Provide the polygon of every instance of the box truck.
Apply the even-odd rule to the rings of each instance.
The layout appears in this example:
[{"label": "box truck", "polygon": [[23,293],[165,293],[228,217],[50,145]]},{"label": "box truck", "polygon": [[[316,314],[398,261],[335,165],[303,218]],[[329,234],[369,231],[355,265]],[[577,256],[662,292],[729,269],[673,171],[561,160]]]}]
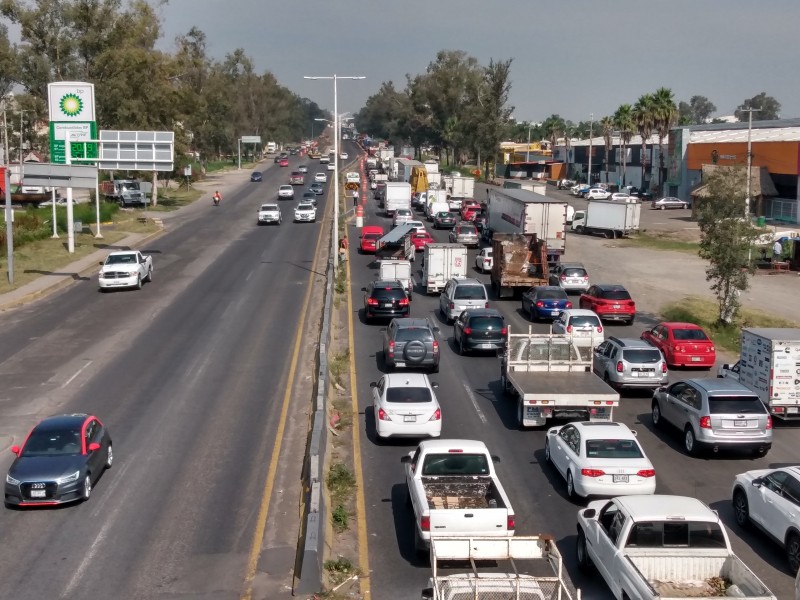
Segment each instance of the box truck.
[{"label": "box truck", "polygon": [[423,280],[427,294],[437,293],[443,290],[447,282],[452,278],[461,278],[466,277],[468,260],[467,249],[464,245],[449,243],[432,243],[426,245],[423,254]]},{"label": "box truck", "polygon": [[575,211],[572,221],[570,230],[578,233],[601,234],[608,238],[622,237],[638,233],[641,213],[641,201],[632,197],[626,201],[612,200],[591,200],[588,204],[586,209]]}]

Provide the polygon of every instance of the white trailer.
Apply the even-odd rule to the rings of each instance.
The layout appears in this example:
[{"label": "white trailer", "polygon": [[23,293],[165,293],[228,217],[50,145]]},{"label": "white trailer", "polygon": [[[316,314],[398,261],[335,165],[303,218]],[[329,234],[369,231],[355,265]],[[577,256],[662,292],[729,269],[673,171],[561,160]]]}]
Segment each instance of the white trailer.
[{"label": "white trailer", "polygon": [[420,167],[424,168],[424,165],[419,161],[411,159],[400,158],[396,160],[397,173],[396,177],[396,181],[410,183],[411,176],[414,167]]},{"label": "white trailer", "polygon": [[631,198],[625,201],[613,200],[590,200],[586,209],[575,211],[572,221],[570,230],[578,233],[599,234],[612,238],[628,236],[628,235],[638,233],[640,225],[641,201],[636,198]]},{"label": "white trailer", "polygon": [[383,203],[387,217],[392,217],[395,211],[401,208],[406,208],[410,209],[411,205],[411,185],[406,182],[387,182],[384,193],[384,199]]},{"label": "white trailer", "polygon": [[546,195],[547,188],[547,184],[535,182],[517,181],[505,181],[503,184],[503,189],[520,189],[536,193],[542,195]]},{"label": "white trailer", "polygon": [[432,243],[425,246],[423,256],[423,280],[427,294],[437,293],[444,289],[446,284],[451,278],[466,277],[468,258],[467,249],[464,245],[449,243]]},{"label": "white trailer", "polygon": [[535,235],[538,240],[546,243],[549,262],[557,262],[565,250],[566,242],[568,203],[562,200],[551,199],[527,190],[517,189],[490,189],[489,193],[487,229],[492,233],[501,233],[522,234],[528,236]]},{"label": "white trailer", "polygon": [[738,365],[738,380],[758,395],[767,407],[772,416],[783,419],[800,419],[800,347],[800,329],[782,328],[743,328],[741,332],[741,353]]},{"label": "white trailer", "polygon": [[443,185],[451,199],[469,199],[474,198],[475,179],[472,177],[463,176],[456,173],[450,175],[446,175],[442,177]]}]

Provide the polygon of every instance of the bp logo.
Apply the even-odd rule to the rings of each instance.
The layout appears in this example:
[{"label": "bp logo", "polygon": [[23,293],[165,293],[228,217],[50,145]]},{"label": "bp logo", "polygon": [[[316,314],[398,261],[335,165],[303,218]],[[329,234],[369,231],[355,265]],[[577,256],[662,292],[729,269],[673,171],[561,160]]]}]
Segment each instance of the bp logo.
[{"label": "bp logo", "polygon": [[74,117],[80,114],[83,109],[83,101],[75,94],[67,93],[59,100],[59,106],[62,112],[67,116]]}]

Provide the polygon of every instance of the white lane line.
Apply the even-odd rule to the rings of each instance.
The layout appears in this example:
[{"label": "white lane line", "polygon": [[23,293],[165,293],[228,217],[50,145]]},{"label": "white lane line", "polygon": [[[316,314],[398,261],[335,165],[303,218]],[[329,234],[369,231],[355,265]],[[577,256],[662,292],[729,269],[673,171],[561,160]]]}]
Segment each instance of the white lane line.
[{"label": "white lane line", "polygon": [[479,417],[483,424],[487,424],[487,420],[485,416],[479,407],[475,396],[470,387],[464,382],[463,386]]},{"label": "white lane line", "polygon": [[254,272],[254,270],[251,270],[247,276],[245,281],[249,281]]},{"label": "white lane line", "polygon": [[67,386],[74,380],[88,367],[92,364],[93,360],[89,360],[63,384],[61,386],[61,390]]}]

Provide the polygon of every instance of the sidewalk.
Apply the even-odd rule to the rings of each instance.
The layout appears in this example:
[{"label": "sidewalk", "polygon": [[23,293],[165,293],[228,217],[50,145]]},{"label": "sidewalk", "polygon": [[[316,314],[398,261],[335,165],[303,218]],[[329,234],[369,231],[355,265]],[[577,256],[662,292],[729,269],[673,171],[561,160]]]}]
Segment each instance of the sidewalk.
[{"label": "sidewalk", "polygon": [[[87,278],[98,269],[98,263],[106,258],[109,249],[98,250],[59,269],[55,273],[41,276],[31,282],[4,294],[0,294],[0,313],[19,307],[64,288],[74,282]],[[143,216],[158,219],[165,223],[172,221],[180,216],[197,209],[204,202],[210,202],[210,195],[218,188],[224,196],[234,186],[248,180],[251,170],[234,170],[211,174],[205,179],[192,185],[197,189],[201,189],[205,193],[197,201],[170,212],[144,211]],[[157,232],[148,234],[130,234],[113,245],[115,249],[133,249],[146,244],[166,232],[166,226]],[[264,163],[258,163],[258,167],[263,168]]]}]

